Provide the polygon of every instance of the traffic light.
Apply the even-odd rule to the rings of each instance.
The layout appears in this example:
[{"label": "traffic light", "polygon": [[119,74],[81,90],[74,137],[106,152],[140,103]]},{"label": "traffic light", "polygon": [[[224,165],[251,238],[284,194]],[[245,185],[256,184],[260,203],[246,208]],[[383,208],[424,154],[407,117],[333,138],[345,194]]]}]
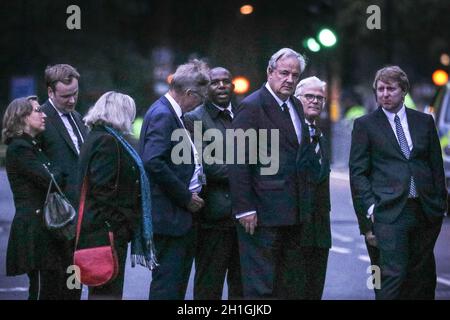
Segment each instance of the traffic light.
[{"label": "traffic light", "polygon": [[235,77],[232,82],[234,85],[235,86],[234,91],[237,94],[243,94],[247,92],[249,90],[250,84],[249,80],[246,77],[240,76],[236,77]]},{"label": "traffic light", "polygon": [[337,42],[337,38],[335,34],[332,30],[327,28],[322,28],[319,32],[317,36],[317,41],[316,38],[310,37],[304,40],[303,45],[306,48],[312,52],[319,52],[321,48],[321,47],[330,48],[334,46]]},{"label": "traffic light", "polygon": [[320,51],[320,45],[313,37],[309,38],[305,41],[305,45],[303,45],[309,49],[309,50],[313,52],[317,52]]},{"label": "traffic light", "polygon": [[439,69],[435,71],[434,71],[432,75],[432,79],[434,84],[437,86],[441,86],[445,85],[448,81],[448,74],[446,71]]},{"label": "traffic light", "polygon": [[326,47],[330,47],[334,46],[337,42],[337,39],[335,34],[334,33],[334,32],[327,28],[324,28],[319,32],[318,37],[319,41],[322,45]]}]

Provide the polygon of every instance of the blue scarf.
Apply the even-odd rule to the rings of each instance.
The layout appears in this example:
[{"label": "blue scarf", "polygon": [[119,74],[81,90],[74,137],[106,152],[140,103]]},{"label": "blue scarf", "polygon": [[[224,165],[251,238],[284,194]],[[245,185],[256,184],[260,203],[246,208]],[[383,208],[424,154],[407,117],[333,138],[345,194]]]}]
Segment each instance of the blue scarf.
[{"label": "blue scarf", "polygon": [[153,237],[151,209],[151,203],[150,184],[141,159],[137,153],[129,143],[114,129],[108,126],[104,126],[107,132],[114,136],[122,145],[135,162],[139,169],[140,175],[141,201],[141,219],[135,230],[133,230],[133,238],[131,242],[131,262],[133,268],[137,263],[152,270],[158,265],[156,259]]}]

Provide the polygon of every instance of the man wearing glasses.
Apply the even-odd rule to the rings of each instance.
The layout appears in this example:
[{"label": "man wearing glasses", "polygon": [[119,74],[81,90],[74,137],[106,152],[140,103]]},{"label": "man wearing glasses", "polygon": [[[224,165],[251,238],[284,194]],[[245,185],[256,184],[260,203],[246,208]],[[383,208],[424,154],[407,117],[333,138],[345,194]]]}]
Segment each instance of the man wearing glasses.
[{"label": "man wearing glasses", "polygon": [[325,138],[318,127],[318,122],[326,100],[326,83],[315,77],[309,77],[299,82],[296,89],[295,96],[302,102],[306,125],[308,126],[311,138],[311,148],[314,156],[311,167],[309,183],[314,191],[311,201],[313,205],[311,221],[304,223],[300,243],[302,255],[300,262],[302,276],[298,285],[303,292],[302,299],[320,300],[322,296],[324,287],[329,250],[331,246],[330,213],[330,192],[329,185],[330,163],[329,156],[327,152],[326,142]]},{"label": "man wearing glasses", "polygon": [[[260,170],[265,167],[259,153],[255,155],[249,153],[255,150],[246,143],[245,150],[245,164],[235,164],[230,166],[230,188],[232,195],[233,214],[239,222],[237,229],[240,253],[244,298],[249,299],[296,299],[302,296],[298,286],[300,250],[299,243],[302,230],[302,223],[308,219],[310,211],[306,189],[305,172],[309,166],[306,156],[310,145],[308,128],[305,124],[303,111],[300,102],[293,96],[296,86],[305,67],[305,60],[300,54],[289,48],[283,48],[274,54],[269,61],[267,69],[267,83],[242,101],[233,121],[233,128],[240,129],[266,130],[269,142],[274,131],[279,133],[279,138],[274,145],[261,142],[267,153],[279,159],[279,170],[271,175],[263,175]],[[256,156],[256,163],[252,163],[249,159]]]},{"label": "man wearing glasses", "polygon": [[[184,126],[182,119],[183,114],[201,104],[206,96],[209,80],[208,68],[204,62],[195,60],[179,66],[173,76],[169,91],[152,105],[146,113],[141,131],[139,145],[139,152],[150,180],[154,238],[159,266],[153,271],[150,289],[150,299],[157,300],[184,300],[194,255],[195,236],[192,219],[193,214],[203,208],[204,202],[198,195],[206,181],[196,148]],[[180,156],[178,152],[171,152],[181,142],[172,140],[172,133],[181,130],[184,134],[181,141],[189,145],[182,150],[189,150],[188,161],[183,160],[187,156]]]}]

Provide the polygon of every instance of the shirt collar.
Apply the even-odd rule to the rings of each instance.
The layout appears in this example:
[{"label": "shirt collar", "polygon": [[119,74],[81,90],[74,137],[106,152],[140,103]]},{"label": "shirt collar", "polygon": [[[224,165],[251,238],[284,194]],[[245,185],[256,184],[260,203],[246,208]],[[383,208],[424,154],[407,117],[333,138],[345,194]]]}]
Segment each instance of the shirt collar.
[{"label": "shirt collar", "polygon": [[166,93],[165,96],[169,101],[169,102],[179,118],[181,119],[182,114],[182,110],[178,103],[177,103],[169,93]]},{"label": "shirt collar", "polygon": [[395,115],[398,115],[401,122],[403,121],[403,120],[406,116],[406,108],[404,104],[399,111],[397,113],[393,113],[388,111],[383,108],[382,109],[389,121],[394,122]]},{"label": "shirt collar", "polygon": [[56,111],[61,118],[62,116],[66,114],[62,112],[55,106],[55,105],[51,98],[48,99],[50,103]]},{"label": "shirt collar", "polygon": [[287,101],[282,101],[273,91],[269,84],[268,83],[267,81],[265,85],[265,86],[270,93],[274,98],[280,107],[284,104],[283,103],[289,104],[288,103],[289,99],[285,100]]},{"label": "shirt collar", "polygon": [[213,106],[217,108],[221,111],[225,110],[226,109],[231,112],[232,112],[231,102],[230,104],[229,102],[229,104],[226,108],[222,107],[219,106],[214,103],[211,103]]}]

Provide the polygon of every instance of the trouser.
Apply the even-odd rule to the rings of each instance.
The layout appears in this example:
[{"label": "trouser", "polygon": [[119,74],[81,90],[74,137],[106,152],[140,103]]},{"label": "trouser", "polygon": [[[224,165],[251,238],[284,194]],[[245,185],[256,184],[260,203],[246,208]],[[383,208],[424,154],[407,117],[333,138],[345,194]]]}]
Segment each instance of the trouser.
[{"label": "trouser", "polygon": [[242,299],[242,288],[239,257],[239,253],[236,229],[235,227],[221,228],[199,228],[198,233],[195,260],[194,300],[221,300],[225,277],[227,278],[228,290],[228,300]]},{"label": "trouser", "polygon": [[178,237],[154,234],[154,241],[159,265],[152,273],[152,281],[150,287],[150,291],[149,300],[184,300],[194,257],[195,245],[195,230],[193,227],[187,234]]},{"label": "trouser", "polygon": [[436,281],[436,268],[433,250],[442,225],[442,219],[432,222],[427,219],[418,200],[408,200],[407,204],[399,216],[397,220],[390,224],[378,223],[375,215],[374,232],[377,239],[380,252],[381,288],[376,294],[376,299],[434,299],[435,295]]}]

